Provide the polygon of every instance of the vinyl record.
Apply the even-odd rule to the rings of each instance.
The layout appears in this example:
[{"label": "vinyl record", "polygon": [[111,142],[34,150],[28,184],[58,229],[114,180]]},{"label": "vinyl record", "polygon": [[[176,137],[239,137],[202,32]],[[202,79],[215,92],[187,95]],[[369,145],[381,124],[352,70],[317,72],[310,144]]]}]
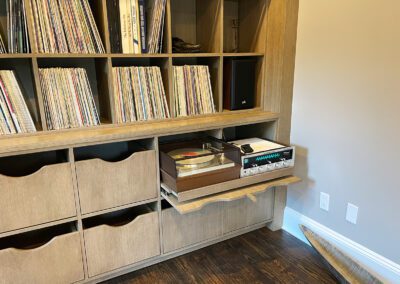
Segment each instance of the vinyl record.
[{"label": "vinyl record", "polygon": [[[195,148],[187,148],[183,149],[180,149],[174,150],[168,153],[168,155],[172,157],[174,159],[179,161],[176,162],[178,166],[183,167],[189,167],[194,168],[203,167],[208,165],[214,160],[215,156],[216,155],[212,155],[212,151],[203,149]],[[205,155],[206,155],[209,154],[211,155],[205,156],[200,157],[198,156]],[[179,160],[180,159],[185,159],[183,160]]]}]

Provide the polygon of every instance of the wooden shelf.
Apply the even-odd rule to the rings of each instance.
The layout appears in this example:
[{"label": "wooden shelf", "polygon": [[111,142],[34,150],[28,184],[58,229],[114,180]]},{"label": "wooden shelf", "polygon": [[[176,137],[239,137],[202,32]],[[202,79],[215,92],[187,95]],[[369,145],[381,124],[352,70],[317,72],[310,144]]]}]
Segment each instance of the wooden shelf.
[{"label": "wooden shelf", "polygon": [[191,58],[208,57],[220,57],[221,55],[221,53],[175,53],[170,55],[172,56],[170,57],[177,58]]},{"label": "wooden shelf", "polygon": [[222,193],[206,197],[185,202],[179,202],[177,198],[170,194],[162,194],[165,199],[181,214],[187,214],[193,212],[199,211],[206,205],[218,202],[228,202],[244,198],[249,198],[252,200],[256,200],[255,194],[265,191],[273,187],[285,186],[302,181],[299,177],[291,176],[262,183]]},{"label": "wooden shelf", "polygon": [[60,149],[90,145],[93,144],[147,138],[158,136],[163,136],[183,133],[209,130],[234,126],[259,123],[278,120],[279,114],[275,113],[260,111],[242,112],[238,113],[232,112],[205,116],[173,119],[150,122],[142,122],[126,125],[111,125],[100,127],[73,129],[62,131],[54,131],[40,132],[36,134],[26,135],[17,135],[5,136],[0,138],[0,156],[13,155],[22,153]]},{"label": "wooden shelf", "polygon": [[77,221],[78,218],[76,217],[72,217],[70,218],[64,219],[50,222],[25,228],[20,229],[7,232],[3,233],[0,234],[0,238],[3,238],[11,236],[29,232],[39,230],[41,229],[68,223],[72,222]]},{"label": "wooden shelf", "polygon": [[264,55],[264,53],[256,52],[240,52],[236,53],[223,53],[223,56],[226,57],[263,57]]},{"label": "wooden shelf", "polygon": [[107,56],[113,58],[167,58],[171,57],[171,54],[162,53],[160,54],[129,54],[116,53],[112,54],[108,54]]},{"label": "wooden shelf", "polygon": [[4,58],[7,59],[30,58],[122,58],[126,57],[131,58],[177,58],[181,57],[185,58],[208,57],[218,57],[222,56],[227,57],[260,57],[264,56],[264,52],[239,52],[235,53],[229,52],[217,52],[213,53],[169,53],[149,54],[113,53],[97,53],[95,54],[73,53],[17,53],[13,54],[9,53],[4,54],[0,54],[0,59]]},{"label": "wooden shelf", "polygon": [[41,58],[105,58],[109,57],[109,55],[104,53],[89,54],[79,53],[59,53],[55,54],[51,53],[41,53],[39,54],[33,54],[32,57]]},{"label": "wooden shelf", "polygon": [[29,53],[29,54],[22,53],[16,54],[12,54],[6,53],[8,54],[0,54],[0,59],[10,59],[27,58],[32,58],[33,56],[33,55]]},{"label": "wooden shelf", "polygon": [[131,208],[142,205],[154,203],[158,201],[158,198],[151,198],[153,199],[143,200],[145,201],[136,202],[125,205],[120,206],[99,211],[82,215],[82,218],[89,218],[93,217],[110,213]]}]

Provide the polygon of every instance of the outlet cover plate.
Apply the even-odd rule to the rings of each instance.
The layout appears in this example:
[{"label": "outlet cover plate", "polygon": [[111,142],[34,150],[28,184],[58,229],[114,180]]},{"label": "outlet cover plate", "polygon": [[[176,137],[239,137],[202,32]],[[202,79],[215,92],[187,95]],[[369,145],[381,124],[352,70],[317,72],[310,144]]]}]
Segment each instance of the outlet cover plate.
[{"label": "outlet cover plate", "polygon": [[353,224],[357,224],[358,212],[358,207],[350,203],[349,202],[347,206],[346,219],[347,221]]},{"label": "outlet cover plate", "polygon": [[320,194],[320,207],[322,210],[329,211],[330,195],[326,193],[322,192]]}]

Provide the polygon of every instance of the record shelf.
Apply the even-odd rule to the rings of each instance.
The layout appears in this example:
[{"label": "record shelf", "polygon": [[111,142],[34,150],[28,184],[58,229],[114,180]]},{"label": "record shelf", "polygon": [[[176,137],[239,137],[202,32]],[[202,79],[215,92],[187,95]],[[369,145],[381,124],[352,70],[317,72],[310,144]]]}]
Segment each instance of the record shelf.
[{"label": "record shelf", "polygon": [[[298,0],[167,0],[162,54],[111,54],[107,0],[89,0],[106,52],[102,54],[38,54],[33,39],[33,17],[30,9],[31,0],[24,0],[27,11],[28,29],[32,54],[0,54],[0,69],[12,69],[16,72],[38,131],[37,133],[0,136],[0,263],[0,283],[95,283],[166,260],[265,226],[277,231],[282,225],[287,186],[300,180],[286,170],[274,175],[234,182],[226,185],[223,192],[179,204],[162,194],[159,170],[158,143],[175,139],[208,135],[229,139],[258,136],[286,143],[290,142],[291,113],[298,6]],[[113,96],[112,66],[160,66],[171,114],[174,106],[172,79],[173,65],[204,64],[209,66],[217,114],[174,118],[125,124],[116,124]],[[46,128],[43,98],[40,88],[39,71],[43,67],[80,67],[86,69],[103,125],[96,127],[51,131]],[[239,111],[228,111],[223,108],[223,74],[224,60],[240,57],[256,59],[256,105],[254,109]],[[202,53],[190,54],[172,54],[172,37],[179,37],[189,42],[202,44]],[[3,35],[6,28],[6,15],[3,5],[0,5],[0,31]],[[236,37],[231,29],[232,19],[239,19]],[[217,185],[211,190],[216,193],[223,185]]]}]

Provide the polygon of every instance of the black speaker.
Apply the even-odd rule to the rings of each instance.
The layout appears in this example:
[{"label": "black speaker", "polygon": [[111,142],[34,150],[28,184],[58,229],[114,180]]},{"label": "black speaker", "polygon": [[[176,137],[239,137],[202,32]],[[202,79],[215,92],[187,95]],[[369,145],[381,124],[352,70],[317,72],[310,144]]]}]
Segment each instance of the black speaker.
[{"label": "black speaker", "polygon": [[256,59],[226,59],[224,62],[224,109],[233,110],[240,110],[254,108],[255,100],[255,77]]}]

